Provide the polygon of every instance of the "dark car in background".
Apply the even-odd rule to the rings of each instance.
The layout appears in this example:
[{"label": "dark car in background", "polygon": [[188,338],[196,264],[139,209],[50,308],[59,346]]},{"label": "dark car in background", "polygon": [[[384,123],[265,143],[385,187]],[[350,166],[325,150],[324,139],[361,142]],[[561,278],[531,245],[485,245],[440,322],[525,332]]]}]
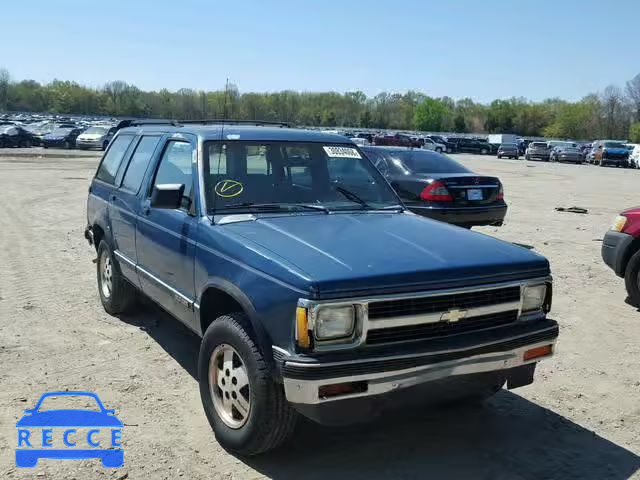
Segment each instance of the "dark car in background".
[{"label": "dark car in background", "polygon": [[408,208],[416,214],[468,228],[484,225],[502,225],[507,209],[504,197],[502,184],[498,178],[480,175],[469,170],[449,157],[432,151],[392,147],[363,147],[362,149],[390,183]]},{"label": "dark car in background", "polygon": [[519,159],[519,149],[517,144],[502,144],[498,147],[497,154],[497,158],[507,157],[513,159]]},{"label": "dark car in background", "polygon": [[0,125],[0,147],[31,147],[34,141],[32,134],[24,128],[18,125],[9,124]]},{"label": "dark car in background", "polygon": [[530,143],[525,153],[525,160],[538,160],[549,161],[551,150],[551,148],[548,143],[544,142],[539,142],[535,141]]},{"label": "dark car in background", "polygon": [[496,150],[487,142],[482,140],[459,137],[449,137],[448,140],[453,146],[453,151],[463,153],[472,153],[485,155],[490,154]]},{"label": "dark car in background", "polygon": [[395,133],[397,134],[391,135],[374,136],[373,141],[374,145],[389,146],[399,146],[421,148],[422,144],[418,139],[405,134]]},{"label": "dark car in background", "polygon": [[570,162],[579,164],[583,163],[584,159],[583,155],[580,148],[571,146],[563,146],[565,145],[555,147],[551,150],[549,159],[553,162]]},{"label": "dark car in background", "polygon": [[24,126],[32,134],[34,146],[42,146],[44,136],[51,132],[52,130],[56,128],[55,124],[51,122],[40,122]]},{"label": "dark car in background", "polygon": [[58,127],[44,136],[42,141],[44,148],[56,148],[54,147],[69,149],[75,147],[77,137],[82,133],[83,129],[78,127]]}]

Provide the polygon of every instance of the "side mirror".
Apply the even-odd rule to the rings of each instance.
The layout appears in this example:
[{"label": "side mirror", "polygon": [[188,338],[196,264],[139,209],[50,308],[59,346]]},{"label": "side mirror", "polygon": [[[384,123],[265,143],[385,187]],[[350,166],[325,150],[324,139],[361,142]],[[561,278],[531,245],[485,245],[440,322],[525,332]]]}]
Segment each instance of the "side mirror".
[{"label": "side mirror", "polygon": [[184,184],[161,184],[154,186],[151,197],[150,206],[154,208],[167,209],[177,209],[181,207],[185,186]]}]

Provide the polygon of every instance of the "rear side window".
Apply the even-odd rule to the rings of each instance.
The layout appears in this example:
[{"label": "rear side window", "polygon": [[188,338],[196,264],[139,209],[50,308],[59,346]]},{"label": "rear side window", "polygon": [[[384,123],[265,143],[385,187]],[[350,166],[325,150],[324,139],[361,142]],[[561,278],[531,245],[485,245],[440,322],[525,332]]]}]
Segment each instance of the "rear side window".
[{"label": "rear side window", "polygon": [[113,184],[119,167],[126,152],[133,139],[133,135],[121,135],[114,139],[114,140],[107,152],[101,163],[97,173],[96,178],[107,183]]},{"label": "rear side window", "polygon": [[123,179],[121,187],[136,194],[139,190],[143,179],[148,167],[151,158],[160,140],[160,136],[143,136],[139,142],[132,156]]}]

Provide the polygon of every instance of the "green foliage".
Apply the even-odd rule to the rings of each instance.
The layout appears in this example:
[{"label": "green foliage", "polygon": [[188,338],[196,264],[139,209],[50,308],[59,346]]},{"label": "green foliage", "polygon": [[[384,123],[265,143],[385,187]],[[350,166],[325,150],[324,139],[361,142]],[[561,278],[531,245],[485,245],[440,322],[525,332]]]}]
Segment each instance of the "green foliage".
[{"label": "green foliage", "polygon": [[[119,80],[108,82],[101,88],[90,88],[73,82],[56,80],[44,85],[32,80],[13,81],[8,70],[0,68],[0,111],[44,112],[75,114],[169,118],[175,119],[230,118],[289,122],[293,124],[338,127],[388,128],[403,130],[413,129],[438,132],[446,131],[484,133],[489,132],[576,139],[615,138],[631,138],[640,143],[640,74],[626,84],[625,91],[609,85],[600,95],[590,95],[577,102],[549,99],[535,103],[522,98],[498,99],[485,106],[466,97],[456,101],[448,97],[433,98],[412,90],[403,94],[382,92],[370,98],[360,91],[352,91],[342,94],[334,92],[303,92],[287,91],[264,93],[240,93],[233,84],[227,90],[199,91],[185,88],[174,92],[164,89],[157,91],[142,91],[132,84]],[[632,117],[636,122],[630,128]]]},{"label": "green foliage", "polygon": [[631,125],[629,129],[629,140],[633,143],[640,143],[640,122],[636,122],[632,124]]},{"label": "green foliage", "polygon": [[415,108],[414,121],[413,120],[414,126],[417,130],[439,132],[444,130],[444,126],[446,121],[451,114],[451,105],[442,99],[436,99],[428,97]]}]

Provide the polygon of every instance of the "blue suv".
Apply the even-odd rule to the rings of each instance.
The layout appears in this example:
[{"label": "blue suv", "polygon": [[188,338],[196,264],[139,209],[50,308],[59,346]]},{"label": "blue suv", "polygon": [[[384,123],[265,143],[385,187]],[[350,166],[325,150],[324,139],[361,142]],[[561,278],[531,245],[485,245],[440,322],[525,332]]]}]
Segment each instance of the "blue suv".
[{"label": "blue suv", "polygon": [[275,125],[207,122],[129,121],[120,128],[104,155],[89,189],[85,237],[97,248],[97,289],[106,312],[115,315],[131,311],[139,294],[149,298],[202,337],[198,363],[200,391],[205,413],[221,446],[240,455],[253,455],[275,448],[291,435],[300,414],[322,423],[354,422],[409,401],[483,400],[506,386],[514,388],[532,383],[537,361],[552,355],[559,326],[546,316],[551,307],[552,285],[548,260],[519,246],[412,214],[407,211],[389,184],[357,146],[342,136]]}]

